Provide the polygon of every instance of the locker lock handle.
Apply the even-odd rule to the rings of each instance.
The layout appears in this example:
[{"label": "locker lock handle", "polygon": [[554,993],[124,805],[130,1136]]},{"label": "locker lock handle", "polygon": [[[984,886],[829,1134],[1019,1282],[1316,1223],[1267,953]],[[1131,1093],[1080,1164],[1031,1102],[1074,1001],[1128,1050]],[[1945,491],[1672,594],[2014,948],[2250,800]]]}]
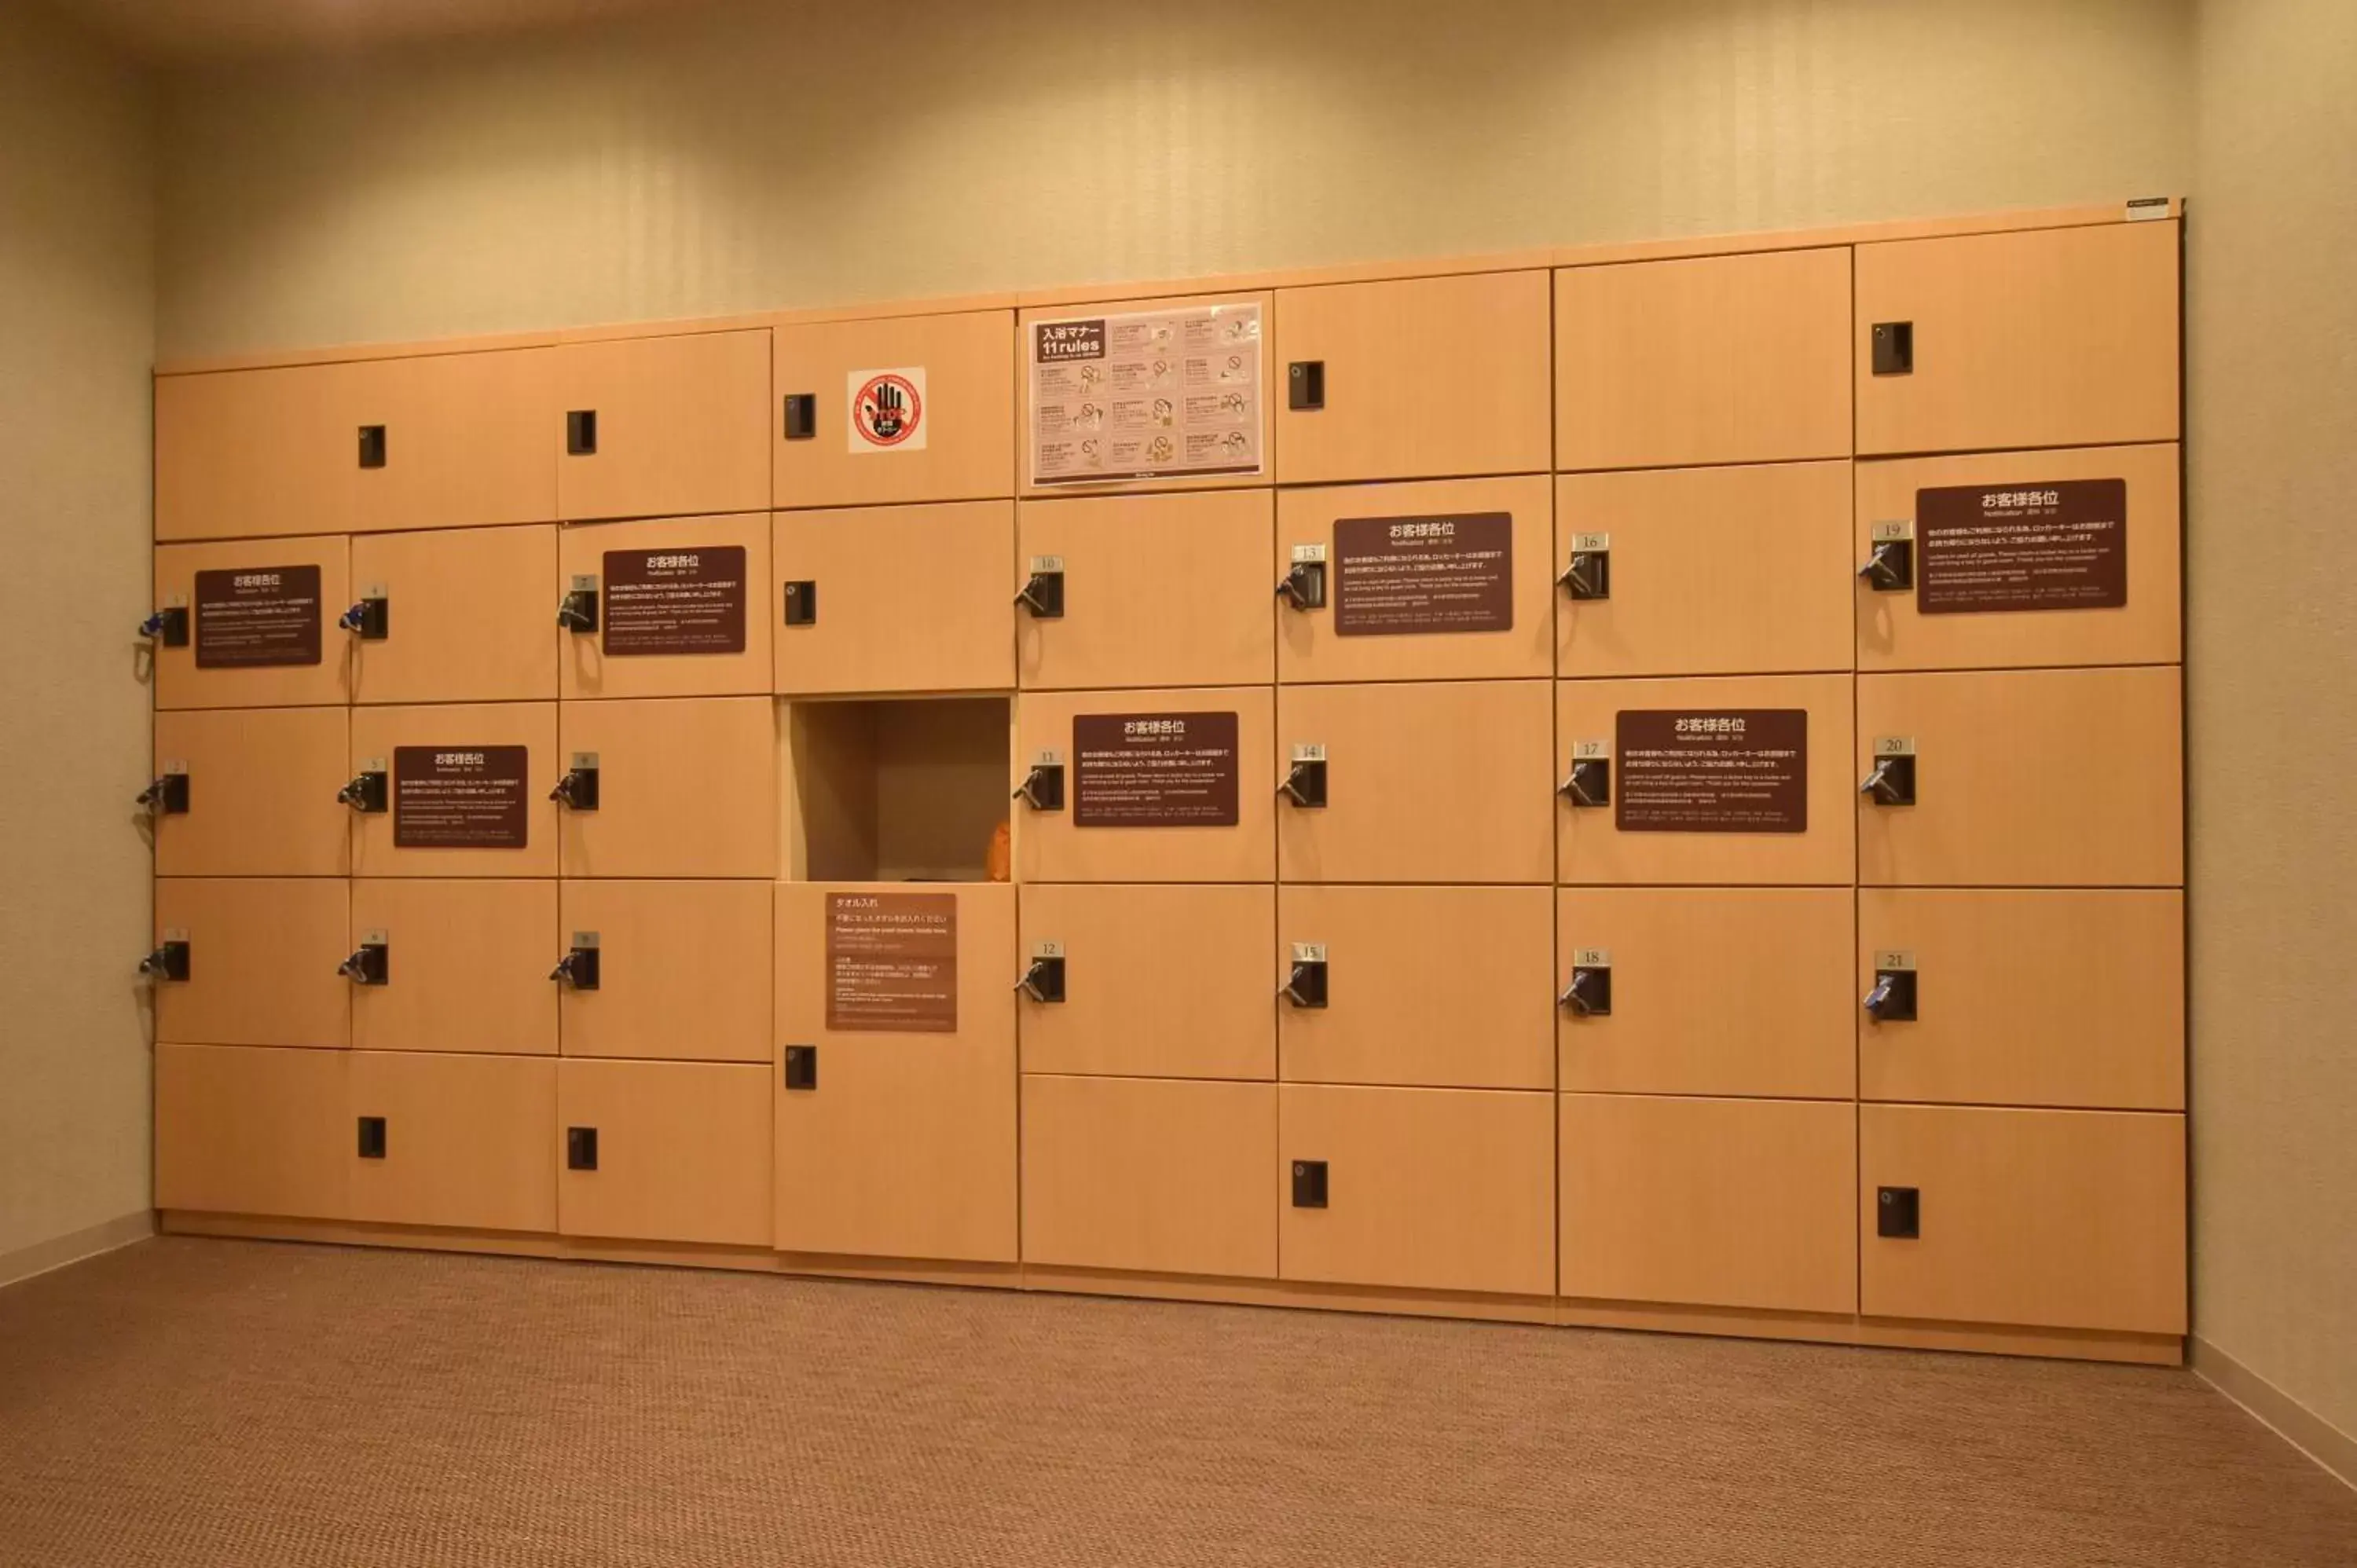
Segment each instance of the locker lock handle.
[{"label": "locker lock handle", "polygon": [[552,971],[549,979],[576,991],[590,992],[599,990],[600,970],[600,949],[595,946],[574,946]]},{"label": "locker lock handle", "polygon": [[1065,613],[1064,574],[1061,570],[1031,571],[1025,585],[1013,600],[1016,605],[1023,608],[1035,619],[1062,618]]},{"label": "locker lock handle", "polygon": [[151,981],[184,983],[189,980],[191,968],[191,947],[188,940],[166,940],[137,964],[138,973]]},{"label": "locker lock handle", "polygon": [[1602,757],[1575,759],[1566,779],[1555,791],[1576,808],[1593,809],[1611,805],[1610,760]]},{"label": "locker lock handle", "polygon": [[1060,956],[1042,956],[1033,958],[1014,989],[1040,1004],[1060,1004],[1066,1000],[1066,959]]},{"label": "locker lock handle", "polygon": [[794,1044],[784,1047],[782,1061],[783,1088],[795,1091],[815,1091],[818,1087],[818,1067],[817,1046],[810,1044]]},{"label": "locker lock handle", "polygon": [[1894,755],[1878,757],[1872,770],[1861,783],[1859,792],[1878,806],[1910,806],[1916,803],[1916,758],[1910,755]]},{"label": "locker lock handle", "polygon": [[1286,575],[1277,585],[1276,594],[1286,600],[1291,608],[1302,611],[1322,608],[1327,603],[1327,578],[1325,563],[1314,561],[1294,562]]},{"label": "locker lock handle", "polygon": [[1598,601],[1609,599],[1609,552],[1602,550],[1573,552],[1564,571],[1555,580],[1573,601]]},{"label": "locker lock handle", "polygon": [[388,774],[382,771],[364,771],[355,776],[337,792],[337,800],[360,814],[379,814],[388,811]]},{"label": "locker lock handle", "polygon": [[383,596],[370,596],[356,601],[339,617],[337,624],[341,629],[354,634],[361,640],[383,640],[389,636],[389,600]]},{"label": "locker lock handle", "polygon": [[1329,1004],[1329,961],[1322,959],[1297,959],[1292,962],[1286,982],[1279,993],[1292,1006],[1298,1009],[1325,1009]]},{"label": "locker lock handle", "polygon": [[1328,805],[1328,764],[1323,758],[1293,760],[1287,775],[1279,787],[1279,793],[1300,808],[1322,808]]},{"label": "locker lock handle", "polygon": [[1916,1021],[1918,1015],[1918,985],[1916,971],[1902,969],[1879,969],[1876,972],[1874,984],[1863,999],[1864,1011],[1878,1023]]},{"label": "locker lock handle", "polygon": [[1039,763],[1031,767],[1011,798],[1024,801],[1035,811],[1054,811],[1062,810],[1064,801],[1064,768],[1060,763]]},{"label": "locker lock handle", "polygon": [[813,439],[817,433],[817,395],[811,392],[786,393],[783,398],[783,439],[791,441]]},{"label": "locker lock handle", "polygon": [[141,624],[139,635],[167,648],[188,647],[189,640],[189,614],[187,607],[174,606],[156,610]]},{"label": "locker lock handle", "polygon": [[1612,1011],[1611,969],[1606,964],[1574,965],[1568,984],[1558,997],[1558,1004],[1568,1009],[1577,1017],[1609,1016]]},{"label": "locker lock handle", "polygon": [[593,634],[598,630],[598,595],[596,586],[576,585],[563,596],[557,612],[557,623],[561,629],[578,635]]},{"label": "locker lock handle", "polygon": [[598,1129],[593,1126],[571,1126],[566,1129],[566,1165],[568,1170],[592,1172],[598,1170]]},{"label": "locker lock handle", "polygon": [[1871,328],[1872,373],[1877,376],[1911,375],[1913,368],[1913,322],[1908,320],[1874,323]]},{"label": "locker lock handle", "polygon": [[564,808],[579,812],[597,811],[599,804],[599,768],[593,763],[576,763],[559,779],[547,798]]},{"label": "locker lock handle", "polygon": [[594,409],[568,411],[566,416],[566,448],[568,456],[595,456],[598,449],[597,412]]},{"label": "locker lock handle", "polygon": [[381,986],[389,983],[389,946],[382,942],[363,942],[338,968],[338,974],[361,984]]},{"label": "locker lock handle", "polygon": [[1287,407],[1293,411],[1318,411],[1325,408],[1325,363],[1322,360],[1291,361],[1288,365]]},{"label": "locker lock handle", "polygon": [[1857,576],[1874,592],[1900,592],[1913,588],[1913,547],[1910,539],[1880,540],[1873,544],[1868,559],[1858,570]]},{"label": "locker lock handle", "polygon": [[156,778],[135,799],[135,804],[145,809],[151,818],[175,814],[187,814],[190,809],[190,778],[187,773],[168,773]]},{"label": "locker lock handle", "polygon": [[817,582],[813,579],[787,580],[781,584],[783,624],[790,627],[816,625],[818,618]]}]

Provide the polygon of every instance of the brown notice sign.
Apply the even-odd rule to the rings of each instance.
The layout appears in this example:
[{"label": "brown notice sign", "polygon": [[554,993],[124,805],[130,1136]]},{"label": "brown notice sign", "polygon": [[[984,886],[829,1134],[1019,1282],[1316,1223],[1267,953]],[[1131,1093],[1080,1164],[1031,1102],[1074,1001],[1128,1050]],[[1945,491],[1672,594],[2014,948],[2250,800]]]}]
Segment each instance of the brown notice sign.
[{"label": "brown notice sign", "polygon": [[605,595],[602,649],[609,655],[742,653],[747,648],[747,552],[743,546],[709,546],[662,551],[608,551],[603,556]]},{"label": "brown notice sign", "polygon": [[1924,614],[2122,607],[2126,604],[2126,483],[2116,478],[1989,487],[1956,487],[1920,489],[1916,500],[1919,554],[1917,609]]},{"label": "brown notice sign", "polygon": [[1615,826],[1623,832],[1803,832],[1807,827],[1807,711],[1789,710],[1623,710],[1616,715]]},{"label": "brown notice sign", "polygon": [[1073,721],[1073,822],[1080,827],[1235,826],[1239,822],[1238,714],[1232,712],[1076,715]]},{"label": "brown notice sign", "polygon": [[827,897],[825,1024],[830,1031],[953,1033],[957,1026],[957,896],[951,894],[833,894]]},{"label": "brown notice sign", "polygon": [[321,664],[322,658],[321,570],[315,564],[200,571],[195,575],[193,631],[196,666],[202,669]]},{"label": "brown notice sign", "polygon": [[1509,512],[1340,519],[1334,523],[1334,631],[1340,636],[1498,631],[1512,628],[1512,519]]},{"label": "brown notice sign", "polygon": [[406,746],[395,748],[393,762],[393,836],[395,848],[525,848],[528,843],[528,748],[522,746]]}]

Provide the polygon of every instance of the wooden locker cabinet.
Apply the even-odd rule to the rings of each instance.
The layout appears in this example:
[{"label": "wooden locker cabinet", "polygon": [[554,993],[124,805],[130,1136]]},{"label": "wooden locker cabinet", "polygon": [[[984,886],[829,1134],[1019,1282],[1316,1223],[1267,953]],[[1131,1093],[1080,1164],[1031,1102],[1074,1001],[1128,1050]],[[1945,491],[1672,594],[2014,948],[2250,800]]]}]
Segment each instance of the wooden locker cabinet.
[{"label": "wooden locker cabinet", "polygon": [[386,634],[382,639],[358,639],[354,702],[366,704],[550,700],[557,696],[560,632],[555,625],[558,530],[546,524],[361,535],[351,542],[353,595],[386,599]]},{"label": "wooden locker cabinet", "polygon": [[[2187,1326],[2185,1123],[2178,1114],[1867,1104],[1860,1108],[1861,1311],[1872,1317],[2182,1335]],[[1878,1193],[1889,1187],[1917,1194],[1920,1236],[1905,1240],[1878,1235]]]},{"label": "wooden locker cabinet", "polygon": [[[557,1062],[557,1228],[565,1236],[767,1248],[771,1242],[772,1126],[769,1069],[759,1065],[564,1059]],[[577,1129],[594,1133],[595,1169],[576,1168]]]},{"label": "wooden locker cabinet", "polygon": [[1022,1082],[1023,1258],[1027,1263],[1235,1278],[1272,1279],[1278,1271],[1278,1224],[1267,1182],[1277,1147],[1277,1086],[1271,1084],[1025,1074]]},{"label": "wooden locker cabinet", "polygon": [[[569,521],[764,510],[770,503],[770,333],[759,328],[563,345],[552,350],[557,404],[546,435],[556,455],[558,516]],[[576,451],[576,418],[580,413],[595,413],[595,451]]]},{"label": "wooden locker cabinet", "polygon": [[777,513],[772,564],[780,625],[774,631],[774,692],[797,695],[1008,690],[1014,686],[1013,653],[1017,614],[1004,574],[1015,543],[1012,501],[985,501]]},{"label": "wooden locker cabinet", "polygon": [[349,1106],[350,1052],[167,1044],[155,1047],[155,1204],[160,1209],[324,1219],[346,1219],[356,1132]]},{"label": "wooden locker cabinet", "polygon": [[1867,886],[2174,886],[2183,881],[2180,678],[2174,667],[1861,676],[1857,680],[1856,773],[1867,776],[1878,742],[1899,737],[1915,742],[1915,805],[1878,805],[1861,794],[1857,807],[1859,881]]},{"label": "wooden locker cabinet", "polygon": [[[558,538],[558,576],[548,596],[549,613],[579,578],[595,577],[598,591],[597,629],[561,633],[561,696],[565,700],[766,693],[771,688],[773,624],[778,609],[770,567],[771,521],[765,513],[673,519],[565,528]],[[630,610],[631,625],[619,636],[614,604],[616,554],[632,558],[625,570],[638,572],[648,555],[694,557],[703,564],[704,589],[716,602],[694,607],[685,624],[668,630],[660,621],[662,608]],[[742,599],[741,649],[733,651],[733,608],[717,602],[732,593]],[[668,639],[689,639],[700,644],[694,651],[627,651]],[[742,550],[743,570],[740,577],[719,552]]]},{"label": "wooden locker cabinet", "polygon": [[350,1219],[391,1224],[547,1234],[557,1228],[556,1174],[561,1154],[557,1124],[557,1063],[504,1056],[352,1052],[349,1131],[358,1150],[361,1118],[382,1120],[382,1155],[350,1157]]},{"label": "wooden locker cabinet", "polygon": [[1867,888],[1859,892],[1856,993],[1867,994],[1887,955],[1913,964],[1916,1017],[1881,1023],[1859,1008],[1856,1036],[1861,1095],[1867,1100],[2174,1111],[2185,1105],[2184,897],[2178,889],[1955,890]]},{"label": "wooden locker cabinet", "polygon": [[[995,310],[780,326],[774,329],[774,504],[780,508],[828,507],[994,498],[1012,496],[1017,436],[1014,426],[1015,349],[1010,314]],[[905,434],[885,440],[865,434],[855,413],[864,387],[886,373],[900,379],[899,395],[915,398],[916,422]],[[808,435],[798,435],[785,414],[786,400],[807,396],[814,416]]]},{"label": "wooden locker cabinet", "polygon": [[[557,752],[557,703],[542,702],[356,708],[352,711],[347,779],[375,770],[386,773],[387,808],[383,812],[350,812],[354,829],[354,875],[362,877],[400,876],[541,878],[554,876],[557,866],[557,807],[548,798],[565,767]],[[522,746],[526,754],[521,797],[523,843],[402,847],[404,752],[413,750],[411,768],[430,767],[430,754],[487,753],[488,748]]]},{"label": "wooden locker cabinet", "polygon": [[556,349],[522,349],[362,360],[348,367],[349,394],[356,425],[383,427],[382,464],[354,468],[353,526],[361,532],[551,521],[558,518],[556,458],[547,438],[553,422],[561,417],[554,389]]},{"label": "wooden locker cabinet", "polygon": [[773,700],[767,696],[570,703],[562,705],[562,764],[587,754],[599,757],[599,805],[594,811],[563,810],[558,823],[562,873],[565,877],[771,878],[777,875],[779,819],[777,722]]},{"label": "wooden locker cabinet", "polygon": [[[158,545],[154,553],[155,606],[182,607],[189,623],[186,646],[153,645],[155,704],[157,710],[339,704],[350,701],[354,639],[336,624],[350,603],[348,542],[343,536],[313,536],[204,544]],[[255,653],[222,648],[220,634],[209,635],[208,620],[242,642],[252,637],[254,614],[224,605],[207,618],[196,602],[199,573],[256,577],[275,574],[282,585],[274,604],[288,606],[288,613],[257,605],[254,610],[281,629],[273,633],[295,646],[260,651],[264,657],[302,659],[310,634],[299,622],[307,618],[315,624],[317,659],[310,662],[227,663],[224,660],[253,657]],[[318,591],[304,609],[300,582],[289,581],[288,568],[317,570]],[[233,593],[230,583],[212,577],[213,592]]]},{"label": "wooden locker cabinet", "polygon": [[1553,1089],[1552,989],[1553,894],[1545,887],[1412,887],[1286,886],[1279,891],[1274,972],[1277,989],[1290,982],[1301,946],[1323,950],[1324,1004],[1305,1007],[1280,994],[1277,1012],[1282,1077],[1288,1081],[1501,1089]]},{"label": "wooden locker cabinet", "polygon": [[156,1038],[174,1044],[344,1048],[350,1041],[350,983],[336,972],[350,950],[344,939],[349,884],[334,878],[163,878],[155,883],[155,928],[158,942],[169,932],[184,932],[190,946],[189,979],[156,984]]},{"label": "wooden locker cabinet", "polygon": [[[1531,271],[1324,285],[1277,290],[1268,379],[1277,481],[1284,484],[1544,472],[1552,466],[1549,274]],[[1313,410],[1290,408],[1287,394],[1291,365],[1323,364],[1324,406]]]},{"label": "wooden locker cabinet", "polygon": [[385,983],[351,986],[352,1044],[363,1051],[551,1056],[558,1051],[556,990],[548,972],[563,951],[558,923],[557,886],[553,880],[361,878],[352,882],[347,951],[381,938],[387,949]]},{"label": "wooden locker cabinet", "polygon": [[350,391],[350,365],[328,364],[157,376],[155,381],[155,532],[157,542],[328,534],[350,532],[356,518],[359,434]]},{"label": "wooden locker cabinet", "polygon": [[184,814],[163,814],[154,821],[156,875],[343,876],[351,860],[349,811],[335,797],[350,778],[348,710],[339,706],[157,713],[155,717],[155,768],[159,773],[184,771],[188,775],[189,810]]},{"label": "wooden locker cabinet", "polygon": [[596,933],[600,974],[595,991],[564,985],[553,988],[565,1056],[757,1062],[770,1061],[772,1013],[772,888],[759,881],[655,881],[627,879],[564,882],[561,912],[549,939],[561,954],[583,933]]},{"label": "wooden locker cabinet", "polygon": [[1032,885],[1019,889],[1020,929],[1010,961],[1018,975],[1049,945],[1062,955],[1064,995],[1051,1003],[1016,993],[1023,1066],[1025,1072],[1265,1080],[1275,1076],[1277,1006],[1265,968],[1267,939],[1276,921],[1275,889],[1266,885],[1166,886],[1162,885]]},{"label": "wooden locker cabinet", "polygon": [[[2177,440],[2179,431],[2179,222],[2172,220],[1862,244],[1857,247],[1853,346],[1857,392],[1857,449],[1859,454],[1918,453]],[[1911,329],[1911,371],[1877,373],[1877,325],[1904,323]]]}]

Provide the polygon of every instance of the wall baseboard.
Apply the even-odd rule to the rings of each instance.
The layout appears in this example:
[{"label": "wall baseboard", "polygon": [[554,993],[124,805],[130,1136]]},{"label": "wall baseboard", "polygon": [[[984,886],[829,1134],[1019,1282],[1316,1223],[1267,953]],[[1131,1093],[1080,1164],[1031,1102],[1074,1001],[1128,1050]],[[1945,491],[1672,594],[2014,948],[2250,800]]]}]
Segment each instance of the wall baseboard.
[{"label": "wall baseboard", "polygon": [[144,1209],[86,1229],[0,1255],[0,1288],[144,1240],[156,1234],[155,1212]]},{"label": "wall baseboard", "polygon": [[2191,1337],[2190,1365],[2195,1372],[2352,1488],[2357,1488],[2357,1437],[2343,1432],[2199,1335]]}]

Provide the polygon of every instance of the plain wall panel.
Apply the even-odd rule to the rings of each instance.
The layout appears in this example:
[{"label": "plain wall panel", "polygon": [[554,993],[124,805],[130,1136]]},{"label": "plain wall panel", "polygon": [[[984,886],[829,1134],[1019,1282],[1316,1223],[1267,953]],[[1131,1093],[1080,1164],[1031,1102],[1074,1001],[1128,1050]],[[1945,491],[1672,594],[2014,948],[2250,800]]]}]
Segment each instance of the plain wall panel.
[{"label": "plain wall panel", "polygon": [[156,1047],[154,1201],[157,1208],[336,1220],[347,1217],[356,1129],[349,1106],[350,1052],[162,1044]]},{"label": "plain wall panel", "polygon": [[154,821],[155,870],[159,876],[243,875],[342,876],[351,866],[350,812],[336,796],[349,779],[349,711],[339,706],[158,713],[154,721],[155,764],[157,773],[188,773],[190,809],[185,813],[159,815]]},{"label": "plain wall panel", "polygon": [[342,363],[158,376],[155,383],[155,538],[159,541],[312,535],[350,532],[357,517],[358,422],[351,418],[350,368]]},{"label": "plain wall panel", "polygon": [[159,942],[168,931],[184,931],[189,946],[189,978],[184,982],[158,982],[155,986],[156,1039],[175,1044],[340,1048],[351,1043],[350,983],[336,971],[349,952],[344,927],[350,886],[340,878],[158,878],[155,883],[155,924]]}]

